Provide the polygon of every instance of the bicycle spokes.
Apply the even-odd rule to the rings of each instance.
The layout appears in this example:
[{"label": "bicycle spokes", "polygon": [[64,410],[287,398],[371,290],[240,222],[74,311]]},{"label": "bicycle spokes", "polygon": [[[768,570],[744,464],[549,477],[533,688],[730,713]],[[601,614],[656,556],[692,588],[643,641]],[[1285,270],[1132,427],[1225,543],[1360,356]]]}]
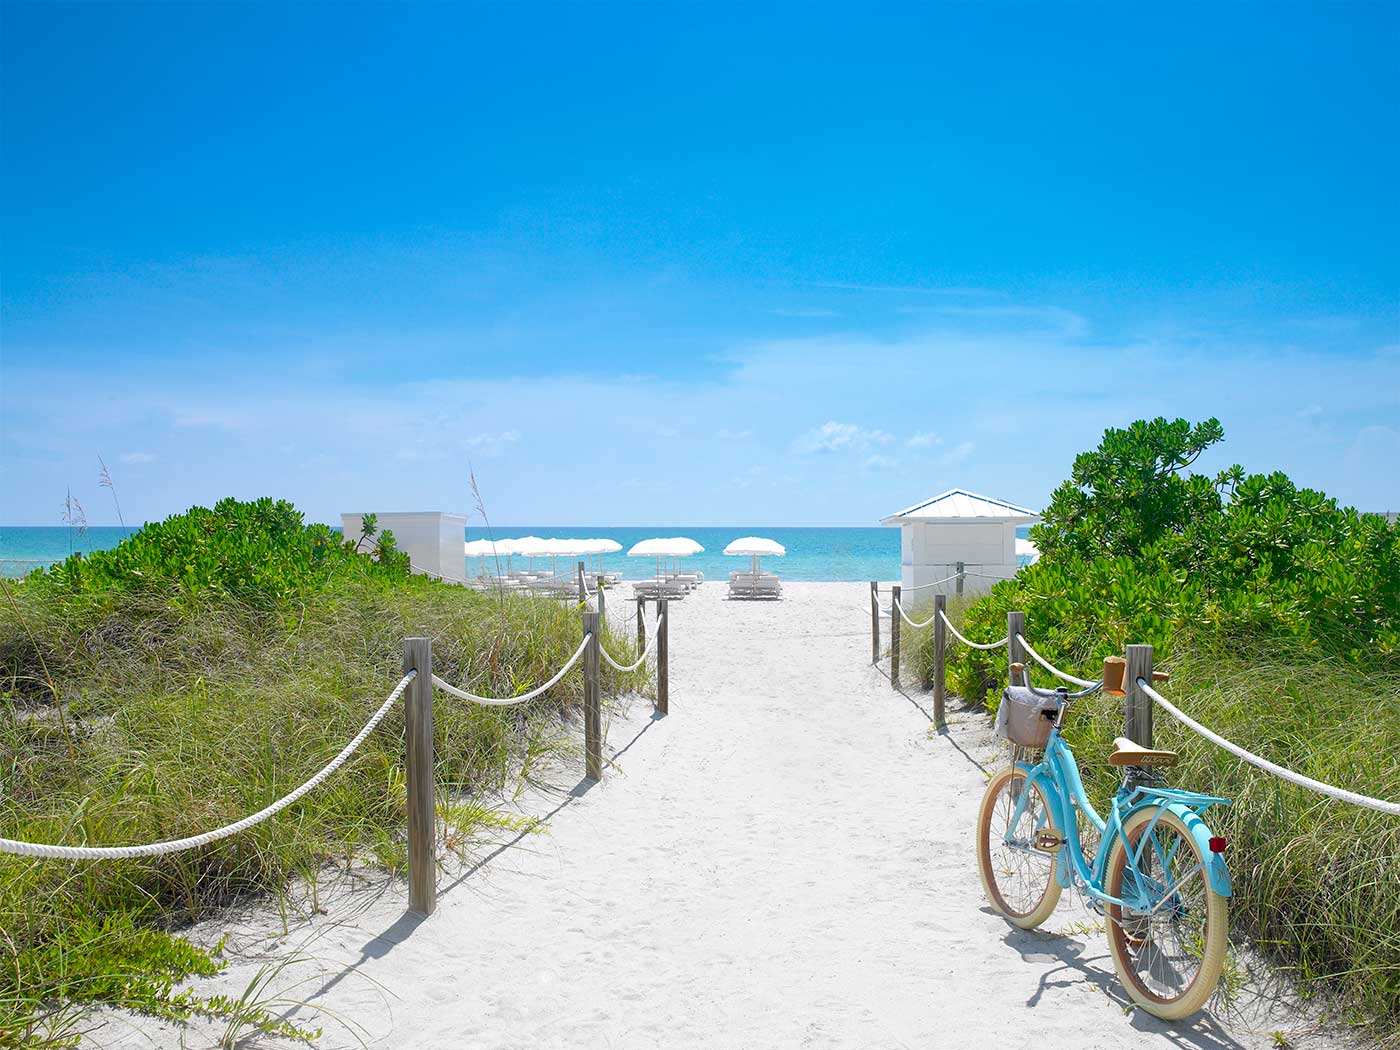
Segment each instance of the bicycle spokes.
[{"label": "bicycle spokes", "polygon": [[1209,923],[1209,887],[1203,864],[1190,837],[1173,823],[1159,821],[1141,824],[1127,838],[1129,849],[1121,852],[1109,876],[1108,892],[1126,903],[1107,909],[1114,928],[1109,935],[1121,938],[1122,954],[1130,973],[1123,975],[1155,1000],[1174,1001],[1185,995],[1200,975],[1205,958]]}]

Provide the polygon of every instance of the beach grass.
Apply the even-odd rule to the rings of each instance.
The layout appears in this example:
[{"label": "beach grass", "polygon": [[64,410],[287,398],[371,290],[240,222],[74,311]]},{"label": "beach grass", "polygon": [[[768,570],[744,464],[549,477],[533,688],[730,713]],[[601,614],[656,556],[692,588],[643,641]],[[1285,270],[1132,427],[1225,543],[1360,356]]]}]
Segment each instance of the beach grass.
[{"label": "beach grass", "polygon": [[[1400,1025],[1400,819],[1314,794],[1253,768],[1155,710],[1155,745],[1177,751],[1181,758],[1168,777],[1173,786],[1229,797],[1233,804],[1208,811],[1212,829],[1225,836],[1235,892],[1231,904],[1234,931],[1270,956],[1279,968],[1295,975],[1305,996],[1315,996],[1318,1015],[1367,1028],[1377,1039],[1395,1039]],[[1273,638],[1266,644],[1226,643],[1200,632],[1178,640],[1163,668],[1173,676],[1163,693],[1191,717],[1243,747],[1321,781],[1381,799],[1400,801],[1400,669],[1384,662],[1360,666],[1346,656]],[[1103,760],[1124,730],[1122,699],[1100,694],[1077,702],[1065,728],[1095,805],[1105,809],[1121,774]],[[1006,674],[1006,650],[970,651],[950,638],[947,658],[949,691],[994,711]],[[1035,638],[1032,624],[1027,634],[1045,658],[1068,672],[1096,680],[1109,647],[1092,638],[1080,638],[1073,652]],[[932,629],[908,632],[911,667],[932,667]],[[1032,683],[1044,689],[1062,684],[1031,663]],[[957,608],[950,602],[950,619],[961,627],[968,602]]]},{"label": "beach grass", "polygon": [[[221,592],[162,585],[69,592],[42,577],[6,586],[0,607],[0,823],[6,837],[52,843],[97,845],[141,843],[192,835],[239,819],[283,795],[315,772],[355,735],[401,677],[401,641],[410,635],[431,637],[437,675],[483,695],[514,695],[548,678],[573,654],[582,634],[578,607],[558,600],[479,593],[402,574],[333,571],[312,589],[250,603]],[[301,801],[246,832],[203,847],[154,859],[71,863],[0,855],[0,1044],[70,1045],[84,1004],[102,1003],[178,1019],[195,1012],[227,1012],[229,1005],[182,992],[188,977],[218,971],[219,955],[181,940],[181,927],[232,901],[273,893],[286,914],[313,910],[325,871],[369,863],[398,874],[405,866],[402,708],[397,706],[342,769]],[[514,820],[498,807],[558,757],[579,757],[574,721],[582,701],[581,677],[574,673],[542,697],[521,707],[485,708],[438,695],[435,705],[438,808],[448,848],[465,849],[484,831]],[[646,688],[647,671],[620,674],[603,665],[603,696]],[[627,638],[608,636],[608,648],[625,663],[638,654]],[[276,1016],[245,1010],[239,1024],[276,1030]]]}]

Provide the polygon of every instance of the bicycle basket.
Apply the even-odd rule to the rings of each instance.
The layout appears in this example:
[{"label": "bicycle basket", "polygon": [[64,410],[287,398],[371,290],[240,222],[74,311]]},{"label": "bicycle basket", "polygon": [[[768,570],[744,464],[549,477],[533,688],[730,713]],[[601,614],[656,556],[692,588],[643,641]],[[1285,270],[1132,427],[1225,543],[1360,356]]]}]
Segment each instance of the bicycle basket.
[{"label": "bicycle basket", "polygon": [[1045,711],[1055,715],[1059,709],[1059,700],[1052,698],[1044,698],[1036,695],[1023,686],[1010,686],[1003,690],[1002,699],[997,712],[995,730],[998,735],[1021,747],[1039,750],[1045,749],[1052,724],[1052,720],[1044,716]]}]

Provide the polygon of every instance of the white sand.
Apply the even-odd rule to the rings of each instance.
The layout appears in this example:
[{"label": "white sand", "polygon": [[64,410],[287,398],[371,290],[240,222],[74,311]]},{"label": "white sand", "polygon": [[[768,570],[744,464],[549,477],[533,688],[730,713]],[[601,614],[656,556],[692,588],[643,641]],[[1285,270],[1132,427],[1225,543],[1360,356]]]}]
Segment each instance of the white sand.
[{"label": "white sand", "polygon": [[[241,991],[260,965],[304,944],[315,961],[288,969],[279,980],[317,1008],[294,1010],[293,1021],[327,1028],[322,1047],[359,1046],[349,1026],[370,1046],[506,1048],[1014,1047],[1266,1047],[1293,1014],[1250,988],[1246,1008],[1174,1029],[1126,1007],[1100,931],[1077,932],[1094,919],[1068,894],[1044,931],[1018,932],[992,913],[981,896],[971,831],[987,765],[998,760],[983,715],[954,713],[949,735],[931,735],[926,699],[911,688],[906,699],[871,665],[866,584],[788,584],[781,604],[726,602],[713,584],[673,607],[671,716],[654,722],[645,702],[611,724],[609,749],[619,753],[603,784],[573,797],[574,773],[559,776],[566,793],[530,803],[541,814],[565,802],[549,820],[549,831],[440,877],[440,909],[424,922],[405,916],[402,882],[324,900],[329,911],[263,955],[252,949],[278,925],[266,912],[248,917],[232,943],[247,953],[202,990]],[[118,1020],[94,1035],[95,1043],[120,1046],[177,1045],[173,1028]],[[208,1045],[214,1028],[195,1026],[188,1045]],[[230,919],[196,930],[197,939],[213,940]],[[1293,1046],[1334,1045],[1304,1031]]]}]

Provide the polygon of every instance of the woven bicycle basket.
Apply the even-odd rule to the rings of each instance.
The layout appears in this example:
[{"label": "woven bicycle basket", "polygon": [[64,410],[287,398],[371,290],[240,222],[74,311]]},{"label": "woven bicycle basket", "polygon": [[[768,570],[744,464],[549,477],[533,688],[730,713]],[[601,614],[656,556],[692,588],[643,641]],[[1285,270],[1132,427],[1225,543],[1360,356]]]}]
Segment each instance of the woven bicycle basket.
[{"label": "woven bicycle basket", "polygon": [[1009,686],[1003,690],[1001,703],[998,708],[995,726],[996,734],[1008,740],[1014,747],[1040,751],[1045,748],[1053,722],[1053,716],[1059,712],[1059,699],[1040,697],[1024,686]]}]

